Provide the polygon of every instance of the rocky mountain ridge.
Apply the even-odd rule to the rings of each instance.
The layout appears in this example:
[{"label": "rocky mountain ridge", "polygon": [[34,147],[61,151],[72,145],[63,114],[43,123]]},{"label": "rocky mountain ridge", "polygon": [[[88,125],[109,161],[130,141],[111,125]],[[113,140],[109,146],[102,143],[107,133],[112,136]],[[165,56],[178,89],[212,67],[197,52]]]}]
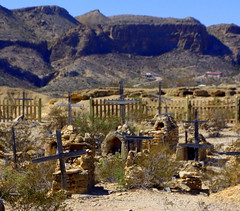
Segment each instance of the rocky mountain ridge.
[{"label": "rocky mountain ridge", "polygon": [[69,90],[89,88],[110,85],[117,82],[120,78],[126,78],[131,85],[145,81],[143,76],[146,72],[150,72],[163,78],[167,81],[173,81],[170,86],[176,86],[180,83],[186,83],[202,75],[207,71],[219,71],[229,77],[239,74],[240,54],[240,27],[232,24],[223,24],[206,27],[197,20],[191,17],[182,19],[131,15],[120,15],[108,17],[101,14],[98,9],[74,18],[65,9],[55,6],[44,6],[10,10],[0,6],[0,85],[7,85],[15,87],[39,88],[43,91],[54,90]]}]

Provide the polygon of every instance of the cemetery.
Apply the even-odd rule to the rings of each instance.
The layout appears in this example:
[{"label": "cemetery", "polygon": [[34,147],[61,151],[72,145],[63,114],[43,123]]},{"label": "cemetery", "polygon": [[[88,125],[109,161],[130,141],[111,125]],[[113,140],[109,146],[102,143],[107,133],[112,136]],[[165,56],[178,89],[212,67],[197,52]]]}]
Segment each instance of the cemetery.
[{"label": "cemetery", "polygon": [[[63,98],[52,98],[48,97],[44,99],[26,90],[20,90],[11,97],[7,96],[0,100],[0,155],[1,175],[5,175],[4,170],[20,172],[25,172],[29,169],[34,168],[39,169],[46,165],[48,170],[41,170],[40,176],[47,177],[47,171],[49,179],[39,186],[48,184],[46,189],[48,195],[58,193],[63,190],[67,198],[75,194],[91,194],[101,184],[118,183],[118,189],[138,189],[145,188],[174,193],[201,194],[207,197],[228,187],[239,185],[240,167],[240,100],[239,95],[226,98],[202,99],[188,95],[177,99],[171,96],[163,96],[166,91],[161,89],[161,83],[156,90],[150,90],[148,94],[142,90],[130,91],[124,87],[124,82],[120,81],[119,86],[110,91],[100,90],[88,95],[77,92],[67,92]],[[20,195],[19,190],[14,186],[9,193],[2,187],[0,187],[1,198],[8,206],[20,206],[8,200]],[[6,183],[8,178],[2,176],[0,186]],[[227,179],[222,178],[223,174]]]}]

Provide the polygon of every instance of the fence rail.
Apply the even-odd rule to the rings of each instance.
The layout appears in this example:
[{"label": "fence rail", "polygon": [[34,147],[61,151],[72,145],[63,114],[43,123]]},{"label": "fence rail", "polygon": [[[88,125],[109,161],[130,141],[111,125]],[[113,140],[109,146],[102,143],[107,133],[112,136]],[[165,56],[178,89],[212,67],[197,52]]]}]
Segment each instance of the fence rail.
[{"label": "fence rail", "polygon": [[[23,106],[21,101],[16,101],[12,99],[2,99],[4,100],[0,100],[0,122],[6,122],[11,121],[22,115],[22,112]],[[28,101],[25,102],[24,111],[25,111],[25,115],[24,116],[28,119],[36,121],[41,121],[41,99],[38,100]]]},{"label": "fence rail", "polygon": [[[238,96],[237,98],[227,99],[216,99],[212,100],[206,99],[207,100],[191,99],[188,98],[180,100],[174,100],[166,104],[162,104],[161,108],[162,114],[167,104],[168,113],[173,113],[175,119],[179,122],[186,120],[193,120],[194,116],[194,110],[198,108],[199,119],[204,120],[208,120],[214,118],[219,120],[223,120],[228,123],[240,123],[240,99]],[[127,118],[136,120],[141,119],[148,119],[153,117],[157,113],[158,109],[158,105],[157,101],[151,103],[147,102],[143,102],[131,104],[125,106]],[[103,119],[114,116],[119,117],[120,115],[120,106],[116,104],[105,104],[104,100],[94,99],[90,99],[90,111],[93,117],[98,117],[101,119]]]}]

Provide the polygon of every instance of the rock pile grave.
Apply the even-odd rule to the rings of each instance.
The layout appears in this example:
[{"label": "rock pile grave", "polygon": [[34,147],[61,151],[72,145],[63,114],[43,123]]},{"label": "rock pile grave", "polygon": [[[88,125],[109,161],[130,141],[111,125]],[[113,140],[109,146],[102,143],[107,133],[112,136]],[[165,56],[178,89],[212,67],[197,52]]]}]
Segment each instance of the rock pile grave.
[{"label": "rock pile grave", "polygon": [[[94,170],[95,166],[94,165],[95,145],[91,138],[87,137],[83,137],[74,130],[72,125],[68,125],[63,128],[61,132],[62,138],[62,144],[64,152],[72,152],[80,150],[85,150],[87,154],[79,156],[70,157],[65,160],[66,176],[66,184],[67,190],[73,193],[88,193],[94,185]],[[52,187],[52,191],[57,191],[61,189],[61,175],[60,166],[58,162],[54,174],[54,179]],[[56,140],[53,138],[49,138],[48,142],[46,146],[46,155],[48,156],[52,154],[55,154],[56,150]]]}]

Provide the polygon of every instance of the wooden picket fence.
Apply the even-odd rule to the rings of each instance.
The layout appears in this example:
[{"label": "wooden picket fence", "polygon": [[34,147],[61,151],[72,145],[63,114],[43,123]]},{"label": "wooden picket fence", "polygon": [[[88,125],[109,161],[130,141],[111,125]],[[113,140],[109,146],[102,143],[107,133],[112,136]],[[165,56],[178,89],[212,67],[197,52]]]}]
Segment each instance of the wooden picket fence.
[{"label": "wooden picket fence", "polygon": [[[6,122],[11,121],[22,115],[22,101],[11,99],[2,99],[4,100],[0,100],[0,122]],[[35,121],[41,121],[41,108],[42,106],[41,99],[39,99],[37,100],[26,101],[25,104],[25,118]]]},{"label": "wooden picket fence", "polygon": [[[193,99],[185,98],[187,99],[175,100],[171,101],[166,104],[162,103],[161,109],[162,113],[165,113],[165,109],[167,105],[167,113],[173,113],[174,118],[179,122],[186,120],[193,120],[194,116],[194,110],[198,108],[199,120],[208,120],[214,118],[219,120],[223,120],[227,123],[240,123],[240,99],[238,96],[237,98],[225,99],[217,99],[211,100],[207,99],[205,100]],[[125,106],[126,110],[126,115],[128,119],[140,120],[152,118],[156,114],[158,110],[158,105],[157,100],[151,103],[143,102],[131,104]],[[113,116],[120,117],[120,106],[116,104],[105,104],[104,100],[98,99],[90,99],[90,112],[93,117],[97,117],[101,119],[105,119]]]}]

